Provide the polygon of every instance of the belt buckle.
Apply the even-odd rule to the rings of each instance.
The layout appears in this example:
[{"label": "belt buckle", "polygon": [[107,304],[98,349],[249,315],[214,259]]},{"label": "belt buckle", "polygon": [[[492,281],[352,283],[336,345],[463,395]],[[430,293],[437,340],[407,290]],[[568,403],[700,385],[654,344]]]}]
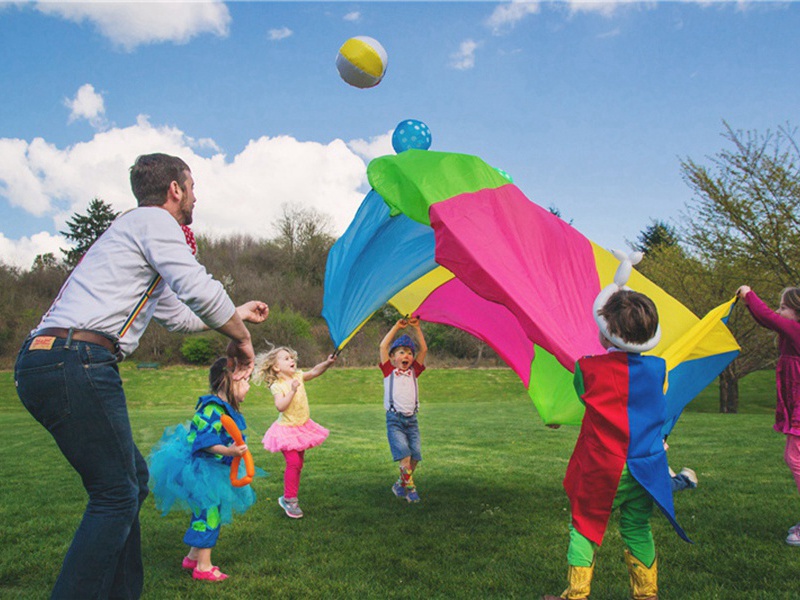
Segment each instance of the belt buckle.
[{"label": "belt buckle", "polygon": [[124,358],[120,345],[118,340],[112,340],[113,348],[113,353],[117,361],[118,362],[122,362]]}]

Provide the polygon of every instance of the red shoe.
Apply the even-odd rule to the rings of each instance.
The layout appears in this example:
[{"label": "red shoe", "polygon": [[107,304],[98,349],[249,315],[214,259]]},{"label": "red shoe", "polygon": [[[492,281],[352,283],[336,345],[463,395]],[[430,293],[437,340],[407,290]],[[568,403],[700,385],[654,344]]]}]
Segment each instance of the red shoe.
[{"label": "red shoe", "polygon": [[192,570],[196,568],[197,564],[197,560],[193,560],[186,556],[185,558],[184,556],[182,563],[182,567],[183,569]]},{"label": "red shoe", "polygon": [[196,568],[193,569],[192,578],[199,580],[213,581],[214,582],[222,581],[228,578],[228,575],[221,572],[217,566],[212,566],[211,570],[207,571],[201,571]]}]

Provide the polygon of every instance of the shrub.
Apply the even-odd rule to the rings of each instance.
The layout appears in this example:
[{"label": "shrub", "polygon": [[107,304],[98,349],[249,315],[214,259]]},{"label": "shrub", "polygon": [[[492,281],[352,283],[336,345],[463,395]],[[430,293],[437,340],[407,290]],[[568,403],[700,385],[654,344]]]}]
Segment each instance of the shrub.
[{"label": "shrub", "polygon": [[209,339],[204,337],[187,337],[181,346],[180,350],[183,357],[190,363],[200,365],[210,365],[213,360],[218,354],[217,350]]}]

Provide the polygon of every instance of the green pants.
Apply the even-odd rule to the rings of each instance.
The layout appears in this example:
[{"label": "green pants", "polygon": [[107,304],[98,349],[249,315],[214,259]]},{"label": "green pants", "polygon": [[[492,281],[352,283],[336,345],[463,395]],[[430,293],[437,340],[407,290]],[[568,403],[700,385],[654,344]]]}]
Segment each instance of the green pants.
[{"label": "green pants", "polygon": [[[655,559],[655,547],[650,524],[653,502],[652,498],[646,491],[630,474],[625,465],[611,511],[618,509],[620,514],[620,534],[631,554],[648,567],[652,565]],[[592,565],[595,552],[598,546],[579,533],[570,522],[570,541],[567,556],[569,565],[574,566],[588,567]]]}]

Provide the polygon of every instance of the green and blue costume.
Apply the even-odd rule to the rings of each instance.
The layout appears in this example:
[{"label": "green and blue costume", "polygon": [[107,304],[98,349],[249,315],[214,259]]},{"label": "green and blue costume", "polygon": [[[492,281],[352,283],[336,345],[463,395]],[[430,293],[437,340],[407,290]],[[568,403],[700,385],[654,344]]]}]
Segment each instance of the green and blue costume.
[{"label": "green and blue costume", "polygon": [[187,545],[199,548],[210,548],[216,544],[221,525],[231,523],[233,513],[243,513],[254,504],[256,497],[251,486],[233,487],[230,481],[230,468],[232,457],[209,453],[205,449],[215,445],[230,446],[234,441],[224,428],[220,420],[222,415],[230,416],[242,432],[247,428],[244,417],[229,404],[215,395],[205,395],[198,400],[194,416],[190,422],[166,429],[161,439],[154,447],[148,460],[151,474],[150,485],[156,501],[156,507],[165,515],[173,509],[188,511],[192,514],[191,523],[183,539]]}]

